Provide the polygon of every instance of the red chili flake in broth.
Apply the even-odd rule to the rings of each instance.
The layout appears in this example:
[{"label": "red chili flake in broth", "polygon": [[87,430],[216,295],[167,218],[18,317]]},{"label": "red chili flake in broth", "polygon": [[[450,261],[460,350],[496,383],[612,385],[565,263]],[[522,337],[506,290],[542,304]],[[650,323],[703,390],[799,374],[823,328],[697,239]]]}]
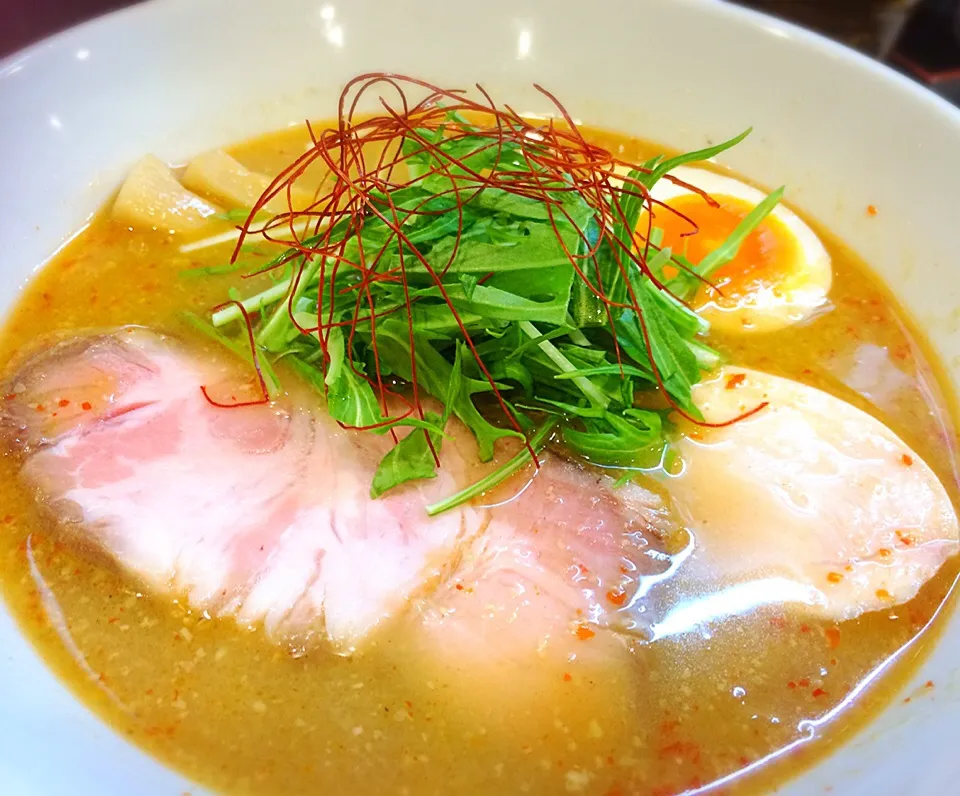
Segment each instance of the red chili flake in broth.
[{"label": "red chili flake in broth", "polygon": [[913,457],[907,454],[903,454],[901,457],[901,460],[904,465],[909,467],[913,465],[914,461]]},{"label": "red chili flake in broth", "polygon": [[84,401],[83,403],[82,401],[81,408],[85,411],[89,411],[92,407],[92,405],[88,402]]},{"label": "red chili flake in broth", "polygon": [[809,687],[810,684],[809,679],[805,678],[798,680],[798,685],[803,688]]},{"label": "red chili flake in broth", "polygon": [[914,543],[912,537],[906,534],[901,530],[897,530],[895,533],[899,541],[905,546],[910,546]]},{"label": "red chili flake in broth", "polygon": [[826,696],[827,692],[820,688],[818,688],[813,691],[811,695],[815,698],[822,696]]},{"label": "red chili flake in broth", "polygon": [[693,742],[681,741],[676,741],[659,748],[659,757],[666,758],[672,757],[679,758],[694,764],[698,763],[700,759],[700,750],[699,745]]},{"label": "red chili flake in broth", "polygon": [[804,624],[800,626],[800,632],[803,633],[809,633],[811,628],[808,625]]},{"label": "red chili flake in broth", "polygon": [[568,672],[563,674],[563,678],[564,682],[571,682],[572,680],[572,675]]},{"label": "red chili flake in broth", "polygon": [[827,628],[825,633],[830,648],[833,649],[837,648],[840,644],[840,631],[836,628]]},{"label": "red chili flake in broth", "polygon": [[58,405],[60,408],[64,408],[68,406],[69,406],[70,402],[68,399],[63,399],[59,400]]},{"label": "red chili flake in broth", "polygon": [[775,617],[770,619],[770,624],[774,627],[778,629],[784,629],[786,626],[786,619],[783,617]]},{"label": "red chili flake in broth", "polygon": [[797,688],[797,684],[793,681],[790,681],[787,683],[787,687],[792,690],[794,690]]},{"label": "red chili flake in broth", "polygon": [[593,631],[585,625],[580,625],[575,629],[575,634],[578,639],[582,641],[588,640],[596,635],[594,631]]},{"label": "red chili flake in broth", "polygon": [[616,590],[611,590],[606,593],[606,599],[611,603],[617,606],[622,606],[625,604],[627,597],[626,593],[621,588]]},{"label": "red chili flake in broth", "polygon": [[867,213],[869,216],[874,217],[878,214],[878,210],[876,206],[871,204],[867,206]]},{"label": "red chili flake in broth", "polygon": [[676,720],[666,720],[661,723],[660,730],[663,735],[668,735],[676,731],[680,725],[680,722]]},{"label": "red chili flake in broth", "polygon": [[39,404],[35,407],[35,411],[40,412],[41,412],[45,411],[45,407],[41,404]]},{"label": "red chili flake in broth", "polygon": [[726,385],[726,389],[730,390],[734,389],[744,382],[746,378],[746,374],[738,373],[730,376],[727,380]]},{"label": "red chili flake in broth", "polygon": [[930,689],[934,688],[934,683],[932,680],[928,680],[925,684],[925,688]]}]

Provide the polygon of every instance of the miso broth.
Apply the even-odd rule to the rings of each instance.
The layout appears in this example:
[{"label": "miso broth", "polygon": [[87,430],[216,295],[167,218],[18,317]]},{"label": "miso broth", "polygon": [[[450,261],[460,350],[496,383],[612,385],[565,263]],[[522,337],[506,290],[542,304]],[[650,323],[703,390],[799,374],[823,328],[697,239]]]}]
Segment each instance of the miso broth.
[{"label": "miso broth", "polygon": [[[807,617],[800,609],[766,607],[631,648],[632,669],[571,661],[567,672],[529,673],[529,697],[519,702],[467,669],[425,660],[408,615],[383,625],[352,656],[321,648],[300,654],[270,641],[259,632],[149,595],[137,582],[63,544],[18,477],[18,459],[9,454],[0,460],[3,524],[0,540],[0,583],[6,603],[41,655],[82,701],[127,738],[206,787],[238,794],[326,793],[375,794],[524,793],[668,796],[716,786],[716,793],[751,793],[781,782],[832,749],[887,704],[923,658],[914,652],[847,705],[848,695],[907,643],[924,652],[936,639],[931,620],[947,598],[960,565],[954,556],[909,603],[840,623]],[[871,413],[902,437],[936,472],[956,504],[955,440],[950,389],[917,328],[867,266],[819,227],[835,272],[828,306],[812,320],[764,335],[712,334],[708,342],[732,361],[817,386]],[[32,279],[0,338],[0,362],[9,373],[43,341],[76,331],[136,324],[162,330],[215,352],[182,317],[185,310],[200,314],[222,301],[229,286],[250,287],[237,272],[199,278],[183,272],[228,261],[231,243],[183,254],[175,237],[129,229],[103,213]],[[229,151],[251,169],[275,175],[308,144],[305,130],[290,129],[237,145]],[[639,163],[658,150],[643,141],[590,128],[590,140]],[[264,262],[273,253],[265,246],[249,256]],[[671,596],[669,579],[660,593]]]}]

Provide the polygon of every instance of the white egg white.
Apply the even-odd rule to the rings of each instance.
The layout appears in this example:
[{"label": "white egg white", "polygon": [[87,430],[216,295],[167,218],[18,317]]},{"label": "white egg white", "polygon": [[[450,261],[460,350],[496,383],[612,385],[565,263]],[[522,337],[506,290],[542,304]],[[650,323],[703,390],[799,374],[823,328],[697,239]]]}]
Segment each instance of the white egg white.
[{"label": "white egg white", "polygon": [[[781,329],[809,318],[826,304],[832,281],[832,268],[830,256],[817,234],[789,208],[780,203],[771,214],[796,243],[795,255],[797,260],[783,270],[790,275],[783,284],[765,286],[742,297],[731,306],[721,299],[707,302],[699,311],[715,328],[733,332],[766,332]],[[767,197],[763,192],[737,179],[700,168],[678,167],[670,175],[700,189],[719,201],[726,197],[738,199],[754,206]],[[652,198],[667,204],[681,196],[690,196],[691,190],[662,178],[652,190]],[[654,214],[668,212],[661,209]],[[782,256],[789,256],[790,252],[784,252]]]}]

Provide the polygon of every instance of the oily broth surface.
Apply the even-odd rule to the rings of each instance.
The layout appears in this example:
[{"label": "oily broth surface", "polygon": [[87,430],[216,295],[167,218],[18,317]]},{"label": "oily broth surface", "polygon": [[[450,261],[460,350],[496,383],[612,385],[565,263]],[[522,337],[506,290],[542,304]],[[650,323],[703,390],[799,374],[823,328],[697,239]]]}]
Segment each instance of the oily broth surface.
[{"label": "oily broth surface", "polygon": [[[798,739],[797,722],[823,717],[875,668],[925,627],[957,574],[954,560],[910,604],[837,625],[768,609],[724,622],[705,633],[658,641],[637,651],[632,668],[593,669],[574,662],[564,677],[537,684],[539,713],[492,692],[473,696],[468,671],[425,666],[402,619],[385,627],[362,653],[349,659],[321,652],[298,658],[230,622],[210,621],[175,604],[140,595],[131,581],[60,546],[17,479],[14,459],[0,457],[0,586],[11,610],[44,657],[84,701],[137,743],[204,784],[230,792],[264,794],[324,792],[331,787],[353,794],[403,793],[670,794],[705,784],[755,762]],[[833,310],[813,322],[756,340],[717,336],[712,342],[735,361],[820,386],[880,416],[927,460],[953,492],[953,439],[940,378],[890,294],[848,253],[821,232],[834,258]],[[224,263],[230,246],[186,256],[161,236],[134,234],[100,217],[31,283],[0,338],[0,361],[6,370],[38,346],[38,337],[132,322],[188,335],[179,313],[216,305],[237,277],[180,278],[186,267]],[[793,773],[869,718],[911,672],[904,664],[801,749],[726,790],[754,790]],[[248,166],[275,174],[303,149],[306,139],[300,130],[273,134],[233,149]],[[594,132],[594,139],[640,161],[652,148],[635,140]]]}]

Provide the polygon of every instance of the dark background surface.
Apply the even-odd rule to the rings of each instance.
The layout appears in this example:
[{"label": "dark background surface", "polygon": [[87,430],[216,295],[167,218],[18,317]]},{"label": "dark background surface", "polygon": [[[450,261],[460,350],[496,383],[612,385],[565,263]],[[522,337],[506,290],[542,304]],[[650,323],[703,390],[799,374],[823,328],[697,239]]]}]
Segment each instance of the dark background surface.
[{"label": "dark background surface", "polygon": [[0,56],[7,54],[45,36],[71,26],[92,17],[133,3],[128,0],[0,0]]},{"label": "dark background surface", "polygon": [[[744,0],[744,5],[751,5],[798,21],[805,25],[823,30],[840,39],[871,52],[880,52],[896,27],[903,10],[916,0]],[[0,0],[0,53],[8,53],[48,34],[70,26],[90,17],[130,4],[132,0]]]},{"label": "dark background surface", "polygon": [[[807,27],[815,29],[878,58],[886,60],[947,96],[960,101],[960,0],[737,0],[741,3],[796,21]],[[131,4],[137,0],[0,0],[0,57],[45,36],[97,15]]]}]

